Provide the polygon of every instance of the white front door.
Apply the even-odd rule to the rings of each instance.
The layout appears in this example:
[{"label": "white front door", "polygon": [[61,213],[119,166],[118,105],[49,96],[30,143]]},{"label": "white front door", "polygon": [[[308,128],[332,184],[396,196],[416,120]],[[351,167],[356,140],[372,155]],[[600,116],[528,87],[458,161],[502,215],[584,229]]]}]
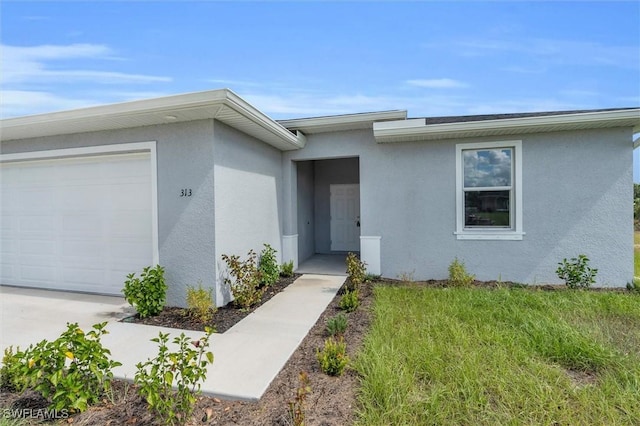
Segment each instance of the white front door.
[{"label": "white front door", "polygon": [[330,187],[330,223],[331,251],[360,251],[360,213],[359,184],[332,184]]}]

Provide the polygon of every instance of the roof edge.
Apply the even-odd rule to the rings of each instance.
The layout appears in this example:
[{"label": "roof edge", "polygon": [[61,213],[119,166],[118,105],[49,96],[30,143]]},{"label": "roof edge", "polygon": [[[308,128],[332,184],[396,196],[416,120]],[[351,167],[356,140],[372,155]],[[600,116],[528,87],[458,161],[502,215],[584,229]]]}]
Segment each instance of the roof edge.
[{"label": "roof edge", "polygon": [[618,109],[607,111],[600,111],[537,116],[533,117],[505,118],[499,119],[430,124],[426,124],[426,119],[417,119],[374,123],[374,135],[378,143],[416,140],[422,137],[429,139],[438,138],[453,138],[458,137],[462,134],[467,137],[488,135],[492,132],[502,132],[502,134],[509,134],[521,132],[543,131],[550,131],[581,127],[585,128],[627,126],[636,128],[640,127],[640,108],[632,109]]},{"label": "roof edge", "polygon": [[328,132],[342,130],[367,128],[372,126],[376,122],[400,120],[407,120],[407,110],[387,110],[383,111],[361,113],[347,114],[317,117],[280,120],[276,120],[283,126],[291,130],[298,130],[303,132],[316,133]]}]

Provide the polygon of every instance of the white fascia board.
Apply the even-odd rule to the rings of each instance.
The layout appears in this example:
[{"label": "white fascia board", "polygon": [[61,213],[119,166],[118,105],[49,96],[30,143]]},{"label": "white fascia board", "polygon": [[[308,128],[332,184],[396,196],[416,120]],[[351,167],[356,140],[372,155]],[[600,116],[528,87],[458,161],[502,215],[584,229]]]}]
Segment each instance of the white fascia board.
[{"label": "white fascia board", "polygon": [[[228,107],[281,140],[283,145],[289,149],[299,149],[304,147],[305,140],[302,134],[296,135],[249,104],[229,89],[221,89],[135,101],[90,107],[80,109],[48,113],[0,120],[0,140],[22,139],[32,137],[51,136],[64,133],[50,131],[49,126],[55,124],[69,126],[69,133],[106,130],[110,130],[110,123],[99,128],[95,128],[95,122],[109,120],[115,122],[123,120],[130,120],[130,127],[135,127],[135,117],[158,116],[156,124],[174,123],[188,120],[179,118],[174,121],[161,119],[160,117],[178,115],[182,112],[199,110],[208,118],[214,119],[224,106]],[[19,136],[23,128],[27,136]],[[35,129],[41,130],[33,134]]]},{"label": "white fascia board", "polygon": [[384,111],[365,113],[348,114],[331,116],[306,118],[283,120],[278,120],[278,123],[289,129],[302,131],[306,133],[318,133],[354,129],[368,128],[377,122],[392,121],[405,121],[407,116],[407,110],[392,110],[390,111]]},{"label": "white fascia board", "polygon": [[640,109],[632,109],[630,110],[621,110],[567,114],[548,116],[524,117],[519,118],[473,121],[423,125],[405,125],[401,122],[377,123],[374,127],[374,136],[378,142],[401,142],[403,137],[412,138],[423,136],[440,137],[445,138],[451,135],[455,136],[461,133],[473,136],[475,131],[479,137],[483,132],[499,130],[516,132],[526,130],[536,130],[543,131],[547,127],[556,130],[566,126],[584,125],[586,129],[591,125],[596,126],[600,124],[609,124],[613,127],[618,124],[634,126],[634,121],[640,122]]},{"label": "white fascia board", "polygon": [[273,120],[230,90],[227,89],[227,96],[225,104],[264,129],[279,137],[293,149],[300,149],[304,147],[306,143],[306,139],[302,133],[295,134],[279,123]]}]

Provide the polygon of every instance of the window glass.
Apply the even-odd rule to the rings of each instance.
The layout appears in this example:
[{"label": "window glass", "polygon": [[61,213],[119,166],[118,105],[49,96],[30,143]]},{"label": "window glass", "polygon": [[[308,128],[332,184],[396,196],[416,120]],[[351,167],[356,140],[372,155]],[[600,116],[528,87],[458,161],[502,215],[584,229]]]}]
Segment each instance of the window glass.
[{"label": "window glass", "polygon": [[496,227],[511,228],[512,166],[512,148],[495,149],[467,150],[463,151],[464,181],[463,185],[464,197],[464,227]]},{"label": "window glass", "polygon": [[512,148],[504,148],[502,149],[470,150],[463,151],[464,173],[464,188],[491,187],[500,187],[511,186],[512,178]]}]

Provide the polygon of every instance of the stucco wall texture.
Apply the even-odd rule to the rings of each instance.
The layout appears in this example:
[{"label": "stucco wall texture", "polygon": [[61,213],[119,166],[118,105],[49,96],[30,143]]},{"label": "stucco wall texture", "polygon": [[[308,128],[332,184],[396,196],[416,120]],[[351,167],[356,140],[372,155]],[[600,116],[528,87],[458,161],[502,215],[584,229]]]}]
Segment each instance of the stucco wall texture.
[{"label": "stucco wall texture", "polygon": [[[165,268],[169,287],[167,304],[184,306],[186,286],[201,284],[215,288],[219,305],[230,298],[221,285],[224,275],[222,253],[244,255],[250,248],[260,252],[263,243],[271,244],[280,254],[283,235],[298,235],[298,257],[307,257],[315,252],[326,252],[328,220],[321,216],[329,201],[321,196],[330,183],[360,183],[361,236],[381,236],[381,275],[392,278],[411,273],[415,279],[446,278],[448,264],[457,256],[478,279],[539,283],[559,283],[555,270],[560,260],[586,254],[598,271],[597,286],[623,286],[633,277],[632,146],[631,129],[613,129],[533,134],[516,136],[385,144],[376,143],[371,130],[332,132],[308,135],[305,149],[283,152],[212,119],[191,122],[3,142],[2,154],[54,149],[153,141],[157,144],[159,261]],[[505,140],[522,140],[523,240],[519,241],[457,240],[454,234],[456,223],[455,153],[457,143],[486,142]],[[192,197],[179,197],[182,187],[193,189]]]},{"label": "stucco wall texture", "polygon": [[[362,235],[381,237],[381,271],[383,276],[395,278],[402,274],[413,275],[415,279],[446,278],[448,265],[456,257],[465,262],[468,270],[482,280],[498,280],[528,283],[560,283],[555,271],[561,259],[586,254],[591,260],[591,265],[599,269],[597,286],[623,286],[633,277],[633,238],[631,201],[632,193],[632,145],[630,129],[599,130],[549,133],[517,136],[385,144],[377,144],[370,130],[310,135],[304,150],[284,154],[291,160],[323,158],[337,154],[359,156],[361,201]],[[487,142],[502,140],[521,140],[524,237],[522,241],[457,240],[454,234],[456,224],[455,149],[458,143]]]}]

